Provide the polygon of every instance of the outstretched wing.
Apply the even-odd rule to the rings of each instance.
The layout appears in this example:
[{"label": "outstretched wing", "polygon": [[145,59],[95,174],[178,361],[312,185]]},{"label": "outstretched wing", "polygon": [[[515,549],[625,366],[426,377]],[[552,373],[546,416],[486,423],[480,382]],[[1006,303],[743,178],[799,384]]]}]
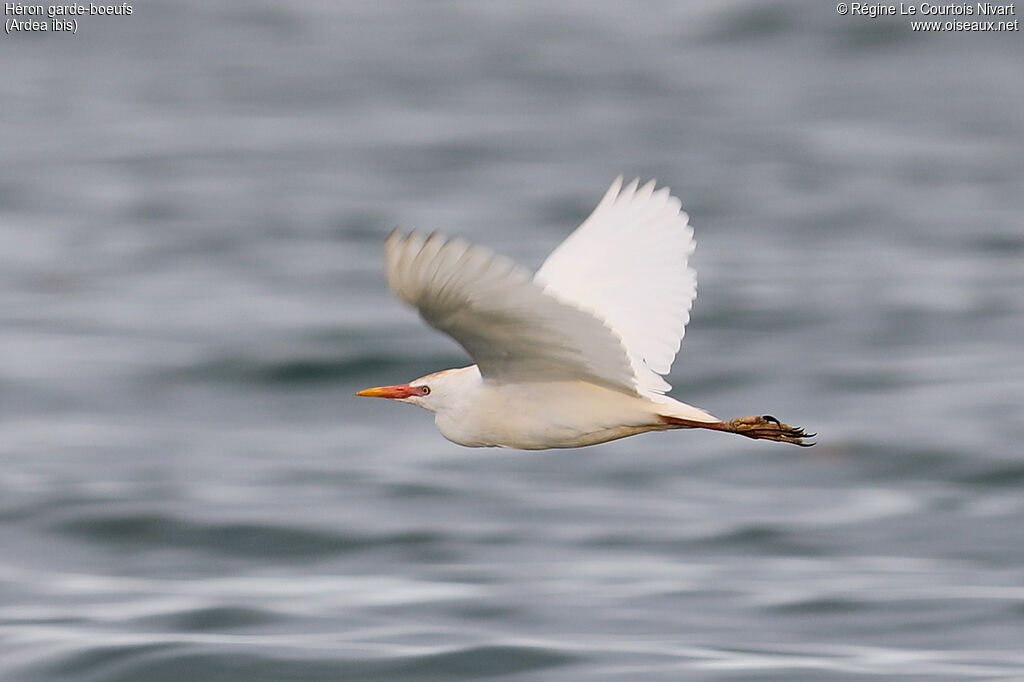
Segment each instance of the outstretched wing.
[{"label": "outstretched wing", "polygon": [[577,380],[588,381],[633,394],[638,394],[637,382],[624,346],[610,328],[600,319],[545,292],[527,270],[489,250],[460,239],[449,240],[436,232],[427,238],[415,231],[405,235],[395,231],[386,239],[387,271],[390,286],[399,298],[415,307],[428,324],[454,338],[474,358],[484,378],[502,381],[536,381]]},{"label": "outstretched wing", "polygon": [[692,229],[678,199],[670,195],[668,187],[655,191],[654,180],[639,188],[637,179],[622,190],[622,176],[616,179],[592,214],[545,261],[534,277],[546,292],[593,313],[613,330],[625,346],[638,387],[645,394],[655,396],[672,388],[661,376],[668,373],[680,346],[696,291],[696,273],[687,263],[695,248]]}]

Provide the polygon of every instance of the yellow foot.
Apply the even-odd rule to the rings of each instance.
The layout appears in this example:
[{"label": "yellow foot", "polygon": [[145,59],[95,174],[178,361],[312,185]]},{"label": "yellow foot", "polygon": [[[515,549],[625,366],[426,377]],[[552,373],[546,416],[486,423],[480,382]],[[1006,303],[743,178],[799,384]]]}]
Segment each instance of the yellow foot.
[{"label": "yellow foot", "polygon": [[729,431],[754,439],[764,439],[795,444],[804,447],[810,447],[815,443],[805,443],[804,438],[813,438],[816,434],[812,433],[808,434],[802,428],[790,426],[769,415],[762,416],[742,417],[733,419],[726,423]]}]

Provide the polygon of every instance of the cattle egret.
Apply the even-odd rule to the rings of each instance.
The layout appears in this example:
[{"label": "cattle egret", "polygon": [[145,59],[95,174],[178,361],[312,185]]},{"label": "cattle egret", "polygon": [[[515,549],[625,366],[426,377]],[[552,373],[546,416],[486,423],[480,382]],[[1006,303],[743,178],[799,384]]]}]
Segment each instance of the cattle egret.
[{"label": "cattle egret", "polygon": [[696,246],[680,201],[665,188],[655,191],[655,180],[640,187],[636,179],[623,189],[621,176],[616,179],[591,215],[547,258],[535,275],[508,259],[461,239],[394,230],[386,241],[387,278],[396,296],[416,309],[428,324],[455,339],[478,364],[433,373],[405,384],[366,389],[356,395],[387,398],[423,407],[434,413],[436,426],[448,440],[467,447],[491,446],[532,450],[588,446],[649,431],[701,428],[806,446],[804,439],[814,436],[766,415],[721,421],[707,412],[664,395],[672,387],[664,380],[678,351],[696,292],[696,273],[687,263]]}]

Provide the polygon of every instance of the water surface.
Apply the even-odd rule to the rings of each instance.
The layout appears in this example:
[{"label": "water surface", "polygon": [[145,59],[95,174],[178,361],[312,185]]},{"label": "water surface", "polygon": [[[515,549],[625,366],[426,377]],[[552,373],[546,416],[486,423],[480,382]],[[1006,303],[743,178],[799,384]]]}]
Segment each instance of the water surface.
[{"label": "water surface", "polygon": [[[381,5],[147,2],[126,18],[82,19],[78,36],[4,36],[0,103],[0,678],[16,680],[625,680],[1016,679],[1024,677],[1024,609],[1023,300],[1024,50],[1018,34],[912,34],[900,20],[847,17],[799,3],[388,3]],[[356,390],[467,363],[460,350],[390,298],[382,271],[382,239],[396,225],[460,234],[535,266],[588,213],[617,173],[659,178],[681,197],[697,232],[700,293],[672,380],[676,396],[725,417],[767,412],[821,433],[813,451],[704,433],[651,434],[584,450],[546,453],[462,449],[441,439],[426,412],[352,397]]]}]

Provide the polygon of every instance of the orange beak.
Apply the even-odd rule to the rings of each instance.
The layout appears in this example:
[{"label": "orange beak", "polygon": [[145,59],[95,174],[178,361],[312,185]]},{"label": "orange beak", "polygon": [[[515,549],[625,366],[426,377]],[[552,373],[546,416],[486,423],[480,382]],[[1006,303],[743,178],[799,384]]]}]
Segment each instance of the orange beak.
[{"label": "orange beak", "polygon": [[410,397],[414,395],[418,395],[418,390],[413,388],[408,384],[399,385],[370,388],[360,391],[355,395],[366,397],[376,397],[392,399],[401,399]]}]

